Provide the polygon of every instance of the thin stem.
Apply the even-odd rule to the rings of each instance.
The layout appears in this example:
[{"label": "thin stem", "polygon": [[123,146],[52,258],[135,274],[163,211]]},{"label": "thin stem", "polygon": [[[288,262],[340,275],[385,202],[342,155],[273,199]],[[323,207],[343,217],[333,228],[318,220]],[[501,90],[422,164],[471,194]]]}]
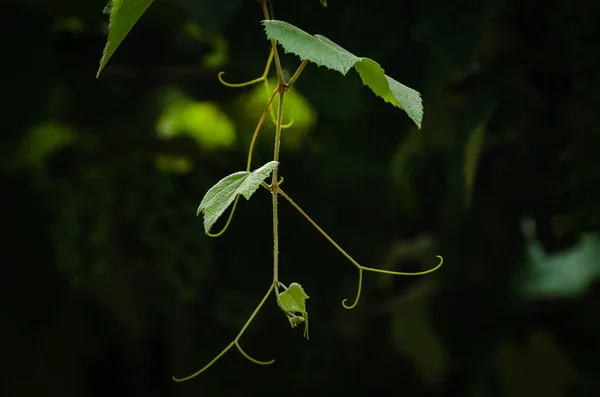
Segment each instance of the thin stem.
[{"label": "thin stem", "polygon": [[298,78],[301,74],[308,63],[308,61],[304,59],[290,79],[286,84],[286,89],[291,89]]},{"label": "thin stem", "polygon": [[[278,207],[277,196],[279,191],[278,180],[278,167],[274,169],[272,176],[272,182],[270,187],[272,195],[273,219],[273,280],[277,288],[278,285],[278,263],[279,246],[278,231]],[[278,87],[279,93],[279,97],[277,111],[277,117],[273,161],[279,161],[280,142],[281,134],[281,128],[283,113],[283,101],[285,92],[282,87],[281,83]]]},{"label": "thin stem", "polygon": [[251,142],[249,149],[248,157],[247,162],[247,171],[251,171],[251,162],[252,158],[253,150],[258,134],[263,123],[266,115],[268,111],[271,107],[273,101],[278,92],[277,88],[271,95],[267,104],[263,112],[255,129]]},{"label": "thin stem", "polygon": [[181,382],[189,380],[199,375],[210,367],[235,345],[243,356],[255,363],[263,365],[267,365],[271,364],[276,360],[264,361],[256,360],[243,351],[239,345],[239,341],[242,336],[256,316],[273,290],[275,284],[271,284],[271,285],[267,292],[238,334],[234,340],[204,367],[191,375],[183,378],[177,378],[173,376],[172,379],[177,382]]},{"label": "thin stem", "polygon": [[302,209],[302,208],[297,205],[283,190],[279,189],[279,193],[307,219],[330,243],[352,263],[358,268],[362,268],[362,266],[357,262],[344,250],[314,221]]},{"label": "thin stem", "polygon": [[177,378],[173,376],[172,380],[176,382],[183,382],[191,379],[197,376],[206,370],[210,367],[217,361],[228,351],[235,345],[236,341],[234,340],[219,354],[204,367],[193,374],[183,378]]},{"label": "thin stem", "polygon": [[[277,90],[279,94],[276,118],[276,127],[273,158],[274,161],[279,161],[280,144],[283,114],[283,101],[285,93],[285,81],[283,75],[283,71],[277,48],[277,40],[271,40],[271,45],[274,56],[277,74],[278,83]],[[272,181],[270,186],[270,190],[272,195],[273,227],[273,284],[275,288],[275,292],[278,302],[280,301],[278,288],[279,250],[278,227],[278,204],[277,200],[278,190],[278,167],[272,172]],[[271,4],[269,0],[259,0],[262,8],[265,19],[274,19],[274,12]]]},{"label": "thin stem", "polygon": [[270,70],[272,62],[274,57],[274,53],[272,49],[271,49],[263,74],[262,78],[266,79]]},{"label": "thin stem", "polygon": [[261,301],[248,320],[239,333],[235,339],[236,341],[239,340],[259,311],[266,301],[268,297],[273,289],[275,285],[273,284],[272,283],[269,289]]},{"label": "thin stem", "polygon": [[[270,93],[271,92],[268,78],[264,78],[264,86],[268,96]],[[281,127],[283,129],[290,128],[294,123],[293,117],[289,119],[291,120],[286,124],[282,124]],[[276,118],[273,109],[273,107],[270,107],[269,111],[273,124],[276,124]]]},{"label": "thin stem", "polygon": [[[273,48],[275,62],[277,71],[278,82],[281,84],[284,80],[283,75],[283,71],[277,49],[277,40],[271,40],[272,50]],[[268,0],[259,0],[262,7],[264,16],[266,20],[275,19],[273,9],[271,3],[267,4]],[[270,8],[270,13],[269,11]]]}]

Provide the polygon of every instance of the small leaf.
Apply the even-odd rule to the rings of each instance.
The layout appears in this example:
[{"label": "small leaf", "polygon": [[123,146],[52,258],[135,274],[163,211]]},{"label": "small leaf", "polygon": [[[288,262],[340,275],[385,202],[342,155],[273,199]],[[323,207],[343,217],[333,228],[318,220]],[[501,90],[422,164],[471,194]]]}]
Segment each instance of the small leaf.
[{"label": "small leaf", "polygon": [[223,213],[233,202],[237,195],[241,194],[248,200],[260,185],[278,165],[279,163],[275,161],[271,161],[252,172],[242,171],[231,174],[222,179],[207,191],[198,208],[197,215],[204,212],[204,224],[205,232],[208,232],[214,224]]},{"label": "small leaf", "polygon": [[102,57],[100,62],[100,66],[96,77],[98,77],[109,60],[135,24],[151,4],[154,0],[111,0],[104,10],[105,13],[110,12],[109,23],[109,33],[107,43],[104,49]]},{"label": "small leaf", "polygon": [[282,45],[286,53],[292,53],[298,56],[303,60],[307,60],[316,64],[339,72],[345,76],[353,66],[359,74],[364,85],[368,86],[375,94],[391,104],[404,110],[420,129],[423,115],[423,109],[421,97],[419,92],[402,84],[386,75],[380,65],[371,59],[357,56],[322,35],[311,35],[289,23],[278,20],[264,20],[263,24],[268,38],[276,40]]},{"label": "small leaf", "polygon": [[[284,292],[279,295],[279,304],[281,308],[285,313],[293,329],[300,324],[305,323],[305,328],[304,335],[308,340],[308,315],[305,302],[309,297],[299,283],[292,283]],[[299,312],[301,316],[294,314]]]},{"label": "small leaf", "polygon": [[299,283],[291,283],[287,290],[280,294],[280,298],[282,306],[282,309],[286,312],[292,312],[305,313],[306,309],[305,300],[309,298]]}]

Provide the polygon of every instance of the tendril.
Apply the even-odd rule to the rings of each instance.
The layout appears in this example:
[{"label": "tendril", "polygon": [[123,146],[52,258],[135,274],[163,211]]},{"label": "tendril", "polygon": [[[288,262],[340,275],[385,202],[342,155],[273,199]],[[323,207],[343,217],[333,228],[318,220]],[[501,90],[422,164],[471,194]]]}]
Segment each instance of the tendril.
[{"label": "tendril", "polygon": [[268,361],[261,361],[253,358],[246,353],[241,347],[239,343],[239,341],[234,341],[236,346],[238,350],[245,358],[254,363],[261,365],[269,365],[274,363],[276,359],[272,359]]},{"label": "tendril", "polygon": [[267,112],[270,109],[274,99],[278,92],[278,90],[274,90],[270,97],[268,102],[260,118],[256,128],[252,137],[249,149],[247,163],[247,171],[250,171],[251,167],[251,163],[254,146],[258,136],[258,134],[263,123]]},{"label": "tendril", "polygon": [[342,300],[342,306],[346,309],[354,309],[357,305],[360,298],[362,288],[363,274],[363,269],[359,267],[359,279],[357,293],[353,304],[349,306],[347,304],[346,306],[347,299]]},{"label": "tendril", "polygon": [[226,223],[221,231],[215,234],[210,233],[210,231],[205,233],[210,237],[211,237],[215,238],[221,236],[228,228],[231,222],[238,203],[240,195],[238,194],[231,209],[230,214]]},{"label": "tendril", "polygon": [[[264,79],[264,85],[267,95],[270,95],[271,89],[270,90],[270,85],[268,79],[265,74]],[[283,129],[290,128],[294,123],[293,117],[289,119],[291,120],[287,123],[281,125],[281,129]],[[274,111],[272,107],[269,107],[269,111],[272,123],[276,124],[276,119]]]},{"label": "tendril", "polygon": [[186,377],[182,378],[177,378],[174,376],[172,377],[173,381],[178,382],[183,382],[191,379],[199,375],[210,367],[217,361],[228,351],[236,344],[236,341],[234,340],[212,360],[204,367],[196,372]]},{"label": "tendril", "polygon": [[202,368],[189,376],[181,378],[172,377],[173,381],[177,382],[181,382],[189,380],[201,374],[209,368],[234,346],[235,346],[242,355],[251,362],[261,365],[271,365],[276,360],[265,361],[261,361],[253,358],[244,351],[239,344],[239,340],[243,335],[260,310],[275,287],[275,283],[272,283],[269,289],[238,334],[234,340],[206,365]]},{"label": "tendril", "polygon": [[290,117],[290,121],[286,124],[282,124],[281,127],[282,129],[286,129],[291,127],[292,125],[293,127],[294,122],[293,118]]},{"label": "tendril", "polygon": [[224,71],[220,71],[217,77],[219,81],[224,85],[231,88],[238,88],[245,87],[250,85],[255,84],[264,80],[264,76],[248,81],[240,83],[229,83],[225,81],[222,77],[225,73]]},{"label": "tendril", "polygon": [[443,258],[438,255],[436,256],[440,261],[438,265],[431,269],[419,272],[399,272],[373,268],[362,266],[355,260],[344,250],[311,218],[282,190],[278,189],[279,193],[311,223],[335,248],[359,269],[359,280],[358,291],[354,302],[351,306],[346,305],[347,299],[343,300],[342,303],[343,307],[347,309],[353,309],[357,304],[359,300],[362,287],[362,281],[363,271],[367,271],[391,275],[410,276],[418,276],[432,273],[441,267],[443,263]]}]

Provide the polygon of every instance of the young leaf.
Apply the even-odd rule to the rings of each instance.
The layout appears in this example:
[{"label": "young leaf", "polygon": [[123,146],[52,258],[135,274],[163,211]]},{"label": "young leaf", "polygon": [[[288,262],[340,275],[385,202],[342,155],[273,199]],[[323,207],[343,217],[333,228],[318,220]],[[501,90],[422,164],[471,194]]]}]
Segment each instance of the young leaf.
[{"label": "young leaf", "polygon": [[358,57],[322,35],[311,35],[291,24],[278,20],[264,20],[263,24],[268,38],[279,41],[286,53],[292,53],[298,56],[303,60],[307,60],[321,66],[338,71],[344,75],[353,67],[359,73],[364,85],[368,86],[375,94],[391,104],[404,110],[420,129],[423,115],[423,107],[421,97],[419,92],[402,84],[388,76],[377,62],[365,57]]},{"label": "young leaf", "polygon": [[237,195],[241,194],[248,200],[260,185],[278,165],[277,161],[271,161],[252,172],[242,171],[231,174],[222,179],[207,191],[198,208],[197,215],[204,212],[204,228],[207,233],[223,213],[232,203],[235,199]]},{"label": "young leaf", "polygon": [[105,7],[105,12],[110,11],[109,23],[109,33],[107,43],[104,49],[99,68],[96,77],[98,77],[118,47],[138,20],[151,4],[154,0],[110,0],[110,4]]},{"label": "young leaf", "polygon": [[[305,328],[304,335],[308,340],[308,315],[305,302],[309,297],[299,283],[292,283],[284,292],[279,295],[279,303],[281,308],[285,313],[293,329],[298,325],[305,322]],[[294,314],[299,312],[301,316]]]}]

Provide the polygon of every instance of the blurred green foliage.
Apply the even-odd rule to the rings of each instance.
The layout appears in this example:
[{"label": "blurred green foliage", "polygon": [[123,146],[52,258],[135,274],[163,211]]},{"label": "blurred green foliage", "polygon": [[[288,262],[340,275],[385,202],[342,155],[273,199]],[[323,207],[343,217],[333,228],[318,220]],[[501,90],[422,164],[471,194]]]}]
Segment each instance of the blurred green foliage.
[{"label": "blurred green foliage", "polygon": [[[303,73],[286,108],[296,124],[283,132],[282,170],[287,192],[362,264],[407,271],[429,268],[436,253],[444,255],[444,268],[427,278],[365,278],[364,299],[354,311],[344,311],[339,303],[354,292],[356,271],[288,205],[280,205],[281,252],[286,278],[300,280],[310,293],[311,341],[293,332],[277,307],[267,305],[243,339],[244,350],[275,357],[278,365],[258,368],[232,354],[194,382],[173,385],[171,375],[187,372],[225,346],[259,300],[272,268],[270,201],[262,194],[240,204],[228,233],[215,240],[207,238],[195,211],[205,192],[224,175],[244,168],[247,146],[266,94],[262,85],[236,91],[222,86],[215,77],[221,68],[233,82],[253,79],[262,72],[269,48],[260,25],[261,11],[255,1],[156,1],[123,43],[97,81],[95,75],[108,30],[103,0],[78,1],[9,0],[3,7],[4,22],[0,27],[4,100],[0,174],[5,204],[4,270],[2,292],[2,357],[5,367],[1,395],[265,395],[265,386],[294,395],[333,393],[373,396],[597,396],[600,392],[600,333],[598,263],[600,107],[600,4],[593,0],[553,0],[543,3],[493,0],[345,2],[275,2],[277,17],[326,36],[354,52],[378,60],[392,76],[421,92],[426,111],[421,132],[402,113],[373,96],[360,82],[311,66]],[[268,117],[256,147],[256,165],[270,160],[272,125]],[[159,127],[167,113],[171,120],[170,139],[163,139]],[[296,56],[282,56],[287,71],[297,68]],[[530,219],[536,233],[521,226]]]}]

